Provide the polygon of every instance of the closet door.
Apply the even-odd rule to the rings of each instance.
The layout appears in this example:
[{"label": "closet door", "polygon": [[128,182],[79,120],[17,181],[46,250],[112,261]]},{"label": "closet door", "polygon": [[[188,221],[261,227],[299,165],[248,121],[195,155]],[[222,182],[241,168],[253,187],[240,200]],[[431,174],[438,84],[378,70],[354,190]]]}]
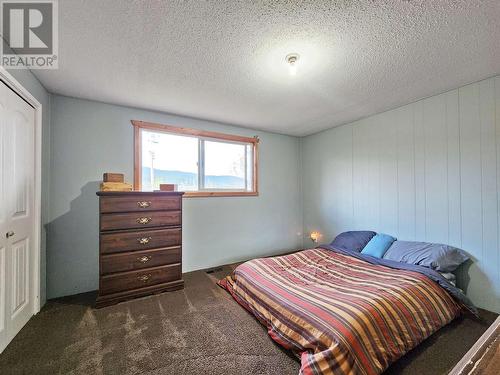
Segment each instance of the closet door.
[{"label": "closet door", "polygon": [[34,263],[33,237],[34,231],[34,174],[35,157],[34,153],[35,117],[35,110],[3,83],[0,82],[0,192],[1,200],[0,217],[0,353],[27,322],[33,313],[34,295],[33,285]]}]

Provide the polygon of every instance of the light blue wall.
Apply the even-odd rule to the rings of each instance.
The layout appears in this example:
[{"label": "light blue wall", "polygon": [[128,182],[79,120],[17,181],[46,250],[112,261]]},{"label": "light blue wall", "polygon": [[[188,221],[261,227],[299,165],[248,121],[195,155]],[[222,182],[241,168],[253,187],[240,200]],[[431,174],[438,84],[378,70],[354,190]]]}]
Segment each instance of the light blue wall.
[{"label": "light blue wall", "polygon": [[479,306],[500,313],[500,246],[499,242],[500,208],[500,77],[495,77],[348,124],[301,139],[304,219],[304,234],[316,229],[324,234],[323,241],[328,242],[341,231],[356,229],[369,229],[396,235],[399,239],[429,241],[447,243],[466,250],[473,258],[472,265],[462,268],[459,277],[470,298]]},{"label": "light blue wall", "polygon": [[15,70],[9,70],[10,74],[39,101],[42,106],[42,197],[41,210],[42,220],[40,272],[41,291],[40,300],[42,307],[46,300],[46,233],[45,226],[49,218],[49,189],[50,181],[49,177],[50,163],[50,102],[51,96],[32,73],[28,70],[20,69]]},{"label": "light blue wall", "polygon": [[183,229],[183,268],[184,272],[299,248],[302,242],[302,221],[299,166],[299,139],[292,137],[239,128],[221,124],[137,109],[53,95],[52,100],[50,191],[51,198],[47,263],[47,281],[49,298],[98,289],[98,200],[96,195],[103,172],[123,172],[130,183],[133,178],[133,128],[129,120],[135,119],[248,136],[258,135],[260,139],[259,152],[259,197],[184,198]]}]

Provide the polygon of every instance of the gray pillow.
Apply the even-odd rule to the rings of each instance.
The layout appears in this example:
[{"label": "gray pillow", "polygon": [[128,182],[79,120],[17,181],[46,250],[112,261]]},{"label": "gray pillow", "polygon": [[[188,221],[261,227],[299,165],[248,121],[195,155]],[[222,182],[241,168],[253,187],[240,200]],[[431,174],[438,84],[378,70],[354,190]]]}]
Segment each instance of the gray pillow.
[{"label": "gray pillow", "polygon": [[470,258],[461,250],[448,245],[422,242],[400,241],[395,241],[383,256],[383,258],[404,263],[419,265],[442,272],[452,272],[461,264]]},{"label": "gray pillow", "polygon": [[337,248],[354,251],[360,252],[366,245],[376,234],[375,232],[371,231],[348,231],[339,234],[331,243],[330,245]]}]

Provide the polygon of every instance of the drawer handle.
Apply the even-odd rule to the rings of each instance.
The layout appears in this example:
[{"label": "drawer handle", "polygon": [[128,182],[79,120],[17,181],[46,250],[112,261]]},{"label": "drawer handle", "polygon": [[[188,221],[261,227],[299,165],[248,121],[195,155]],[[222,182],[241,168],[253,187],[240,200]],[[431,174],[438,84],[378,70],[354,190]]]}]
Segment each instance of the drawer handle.
[{"label": "drawer handle", "polygon": [[141,217],[136,219],[137,223],[142,224],[147,224],[152,221],[152,218],[150,217]]},{"label": "drawer handle", "polygon": [[138,201],[137,204],[139,208],[147,208],[151,206],[151,201]]},{"label": "drawer handle", "polygon": [[141,238],[137,239],[138,243],[144,245],[149,243],[150,242],[152,238],[150,237],[145,237]]},{"label": "drawer handle", "polygon": [[142,275],[137,277],[138,280],[144,282],[142,283],[146,283],[151,277],[151,274],[147,275]]},{"label": "drawer handle", "polygon": [[152,258],[152,256],[142,256],[137,258],[138,261],[144,264],[151,260]]}]

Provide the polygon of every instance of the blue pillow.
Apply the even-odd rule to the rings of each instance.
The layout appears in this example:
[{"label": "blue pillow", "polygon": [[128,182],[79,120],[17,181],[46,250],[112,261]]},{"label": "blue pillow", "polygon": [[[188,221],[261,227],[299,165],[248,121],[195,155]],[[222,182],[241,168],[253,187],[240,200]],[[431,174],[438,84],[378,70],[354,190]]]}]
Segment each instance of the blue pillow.
[{"label": "blue pillow", "polygon": [[394,241],[397,239],[387,234],[379,233],[374,236],[366,245],[361,252],[362,254],[371,256],[379,258],[382,258]]},{"label": "blue pillow", "polygon": [[332,241],[330,245],[337,248],[347,250],[360,252],[372,238],[376,233],[372,231],[348,231],[340,234]]},{"label": "blue pillow", "polygon": [[418,265],[433,269],[442,272],[452,272],[460,265],[470,258],[461,250],[451,246],[440,244],[422,242],[404,241],[395,241],[382,258],[405,263]]}]

